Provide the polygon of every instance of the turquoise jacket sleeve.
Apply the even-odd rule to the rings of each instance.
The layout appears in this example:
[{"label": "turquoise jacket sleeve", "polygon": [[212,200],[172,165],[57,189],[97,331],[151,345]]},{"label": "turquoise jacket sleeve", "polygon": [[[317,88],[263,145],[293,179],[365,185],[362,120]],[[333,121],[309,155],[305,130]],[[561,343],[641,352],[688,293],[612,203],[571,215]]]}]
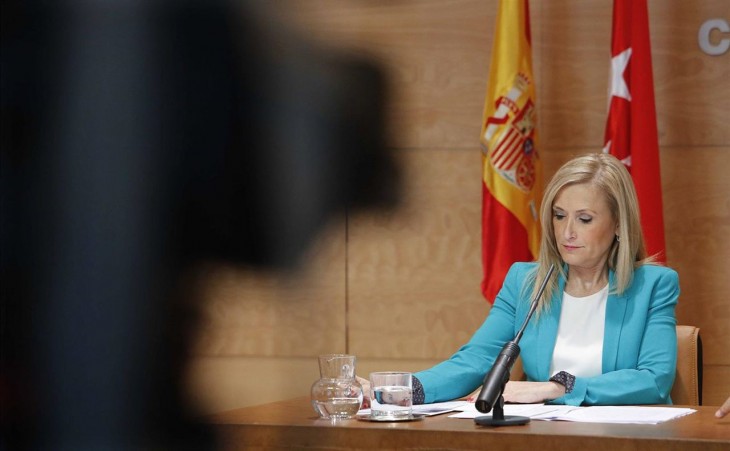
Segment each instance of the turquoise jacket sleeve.
[{"label": "turquoise jacket sleeve", "polygon": [[512,266],[486,320],[475,333],[467,344],[462,347],[449,359],[427,370],[415,374],[424,387],[425,403],[441,402],[466,396],[480,386],[484,377],[506,342],[512,340],[516,333],[515,322],[520,317],[518,328],[527,313],[527,309],[518,304],[522,282],[528,268],[535,265],[519,263]]}]

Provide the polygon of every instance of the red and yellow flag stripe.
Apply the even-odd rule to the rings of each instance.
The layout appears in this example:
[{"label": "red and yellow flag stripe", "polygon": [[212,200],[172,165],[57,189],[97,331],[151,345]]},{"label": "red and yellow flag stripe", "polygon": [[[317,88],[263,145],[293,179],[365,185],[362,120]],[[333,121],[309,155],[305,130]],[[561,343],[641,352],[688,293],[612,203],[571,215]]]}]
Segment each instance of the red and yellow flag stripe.
[{"label": "red and yellow flag stripe", "polygon": [[538,253],[541,232],[538,214],[542,191],[542,165],[539,157],[538,144],[535,84],[532,70],[530,29],[528,0],[500,0],[480,140],[482,151],[483,173],[483,224],[482,231],[484,278],[481,289],[488,301],[493,301],[511,264],[516,261],[529,261],[535,259]]}]

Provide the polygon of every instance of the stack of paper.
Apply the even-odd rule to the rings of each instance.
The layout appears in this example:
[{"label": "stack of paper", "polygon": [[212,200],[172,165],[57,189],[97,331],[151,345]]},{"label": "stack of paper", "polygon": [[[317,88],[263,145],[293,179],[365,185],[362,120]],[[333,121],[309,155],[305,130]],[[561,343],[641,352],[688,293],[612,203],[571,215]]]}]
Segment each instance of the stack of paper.
[{"label": "stack of paper", "polygon": [[[696,412],[696,410],[688,408],[663,407],[657,406],[599,406],[581,407],[558,405],[532,404],[509,404],[504,406],[504,415],[515,415],[524,416],[537,420],[573,421],[578,422],[605,423],[656,424],[667,421]],[[454,418],[468,418],[472,419],[486,414],[479,413],[471,402],[460,407],[461,412],[450,416]]]}]

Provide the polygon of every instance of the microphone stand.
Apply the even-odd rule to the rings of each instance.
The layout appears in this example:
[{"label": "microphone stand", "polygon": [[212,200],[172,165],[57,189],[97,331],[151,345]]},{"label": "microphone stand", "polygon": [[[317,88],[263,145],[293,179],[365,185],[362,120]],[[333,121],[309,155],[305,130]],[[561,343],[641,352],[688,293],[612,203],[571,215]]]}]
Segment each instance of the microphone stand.
[{"label": "microphone stand", "polygon": [[514,339],[506,343],[484,379],[482,389],[475,403],[477,410],[483,413],[488,413],[492,410],[492,416],[480,416],[475,418],[475,423],[480,425],[497,426],[522,425],[529,423],[530,418],[522,416],[504,416],[504,401],[503,392],[510,375],[511,370],[520,352],[519,342],[527,326],[537,307],[538,300],[542,295],[549,279],[556,268],[552,264],[539,289],[531,303],[529,311],[520,329]]}]

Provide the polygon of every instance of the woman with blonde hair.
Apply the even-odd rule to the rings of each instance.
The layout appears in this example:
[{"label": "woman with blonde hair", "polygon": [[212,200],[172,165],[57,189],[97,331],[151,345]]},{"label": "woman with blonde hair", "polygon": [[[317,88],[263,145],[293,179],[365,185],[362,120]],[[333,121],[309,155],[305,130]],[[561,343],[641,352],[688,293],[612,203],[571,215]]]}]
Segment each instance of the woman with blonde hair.
[{"label": "woman with blonde hair", "polygon": [[675,308],[679,294],[678,274],[671,269],[656,264],[647,256],[640,224],[638,202],[630,175],[621,162],[608,154],[590,154],[572,159],[560,168],[546,187],[540,212],[543,234],[537,262],[513,264],[486,320],[469,341],[449,359],[429,369],[414,374],[414,403],[438,402],[463,397],[478,387],[506,342],[512,340],[527,316],[531,301],[551,265],[557,268],[539,301],[536,316],[529,322],[520,343],[523,366],[527,381],[508,381],[504,393],[504,401],[526,403],[545,402],[574,405],[671,404],[670,394],[676,371],[676,325]]}]

